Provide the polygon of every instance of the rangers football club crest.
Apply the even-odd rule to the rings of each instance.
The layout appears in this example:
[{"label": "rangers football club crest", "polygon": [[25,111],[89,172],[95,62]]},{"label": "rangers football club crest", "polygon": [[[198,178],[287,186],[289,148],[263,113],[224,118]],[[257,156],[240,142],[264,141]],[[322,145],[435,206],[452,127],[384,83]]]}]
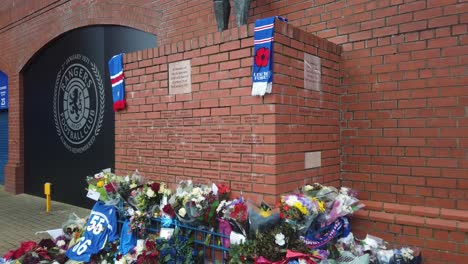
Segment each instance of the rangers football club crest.
[{"label": "rangers football club crest", "polygon": [[56,77],[54,92],[53,108],[55,125],[57,133],[66,149],[75,154],[84,152],[92,146],[100,132],[103,123],[105,102],[105,93],[101,76],[96,64],[87,57],[81,54],[74,54],[66,59]]}]

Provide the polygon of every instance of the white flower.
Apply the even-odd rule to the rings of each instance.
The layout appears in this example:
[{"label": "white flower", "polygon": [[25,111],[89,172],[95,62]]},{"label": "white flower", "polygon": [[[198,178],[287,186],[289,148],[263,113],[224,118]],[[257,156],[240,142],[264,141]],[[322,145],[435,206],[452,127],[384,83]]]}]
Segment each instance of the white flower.
[{"label": "white flower", "polygon": [[118,264],[126,264],[127,263],[124,257],[122,257],[114,263]]},{"label": "white flower", "polygon": [[130,180],[129,176],[128,175],[124,178],[125,182],[129,182]]},{"label": "white flower", "polygon": [[339,193],[345,195],[349,195],[350,189],[347,187],[341,187]]},{"label": "white flower", "polygon": [[151,198],[151,197],[155,197],[155,192],[150,188],[148,188],[146,194],[147,196]]},{"label": "white flower", "polygon": [[308,262],[304,259],[299,259],[298,262],[300,264],[307,264]]},{"label": "white flower", "polygon": [[299,201],[295,195],[290,195],[286,201],[285,202],[286,204],[290,206],[294,206],[295,203]]},{"label": "white flower", "polygon": [[67,243],[63,240],[58,240],[56,244],[58,247],[61,247],[65,245]]},{"label": "white flower", "polygon": [[284,234],[280,233],[279,233],[275,235],[275,243],[280,246],[286,245],[285,244],[285,238]]},{"label": "white flower", "polygon": [[201,196],[202,194],[202,190],[198,187],[194,188],[192,191],[192,195],[195,196]]},{"label": "white flower", "polygon": [[181,207],[183,208],[181,208],[178,210],[178,214],[182,217],[185,217],[186,213],[187,213],[185,208]]},{"label": "white flower", "polygon": [[402,248],[401,251],[402,255],[405,260],[412,260],[413,258],[413,250],[409,248]]},{"label": "white flower", "polygon": [[308,185],[304,186],[304,188],[305,191],[309,191],[313,190],[313,187],[311,185]]},{"label": "white flower", "polygon": [[230,204],[231,203],[229,203],[225,200],[223,200],[218,206],[216,210],[217,213],[219,213],[223,208],[224,207]]}]

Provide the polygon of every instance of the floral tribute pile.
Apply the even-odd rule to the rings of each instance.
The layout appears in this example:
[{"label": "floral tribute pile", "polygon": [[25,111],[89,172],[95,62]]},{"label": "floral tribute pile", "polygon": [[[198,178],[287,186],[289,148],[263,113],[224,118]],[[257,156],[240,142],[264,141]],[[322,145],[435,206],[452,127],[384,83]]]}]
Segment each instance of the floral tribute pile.
[{"label": "floral tribute pile", "polygon": [[[212,263],[204,261],[204,253],[194,246],[194,235],[177,227],[184,225],[218,234],[216,242],[218,246],[228,251],[227,258],[218,260],[223,263],[285,264],[338,263],[391,263],[414,264],[421,263],[421,255],[418,249],[406,247],[399,249],[387,249],[385,242],[378,238],[368,235],[363,241],[354,238],[348,218],[353,213],[363,207],[352,190],[344,187],[338,189],[320,184],[306,185],[295,193],[283,195],[279,203],[273,207],[263,202],[259,205],[240,197],[231,200],[229,187],[222,184],[198,185],[189,180],[180,182],[173,191],[166,184],[147,180],[137,172],[123,177],[106,171],[87,178],[88,188],[88,197],[97,201],[88,220],[72,216],[64,225],[62,234],[36,243],[32,241],[23,242],[18,249],[10,251],[0,259],[0,263],[22,263],[26,264],[45,263],[137,263]],[[122,223],[117,234],[117,219],[108,219],[102,215],[115,212]],[[155,218],[160,224],[156,231],[152,223]],[[96,250],[95,242],[101,245]],[[101,239],[106,234],[105,240]]]}]

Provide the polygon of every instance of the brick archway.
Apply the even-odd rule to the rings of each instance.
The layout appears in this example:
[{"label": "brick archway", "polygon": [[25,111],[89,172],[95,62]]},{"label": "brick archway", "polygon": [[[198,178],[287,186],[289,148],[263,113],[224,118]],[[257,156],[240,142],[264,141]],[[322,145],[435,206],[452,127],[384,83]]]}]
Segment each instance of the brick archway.
[{"label": "brick archway", "polygon": [[[22,82],[22,71],[47,44],[53,41],[65,33],[78,28],[95,25],[118,25],[138,29],[156,35],[162,16],[160,11],[156,8],[150,8],[143,6],[134,6],[117,3],[109,3],[98,1],[91,1],[86,5],[80,4],[80,1],[71,1],[50,9],[46,19],[40,19],[34,18],[21,24],[4,34],[6,41],[5,46],[10,48],[11,52],[5,62],[0,61],[0,67],[7,66],[5,71],[9,76],[9,86],[11,102],[9,112],[10,124],[17,124],[10,127],[9,149],[9,160],[5,168],[5,190],[12,193],[24,193],[24,143],[23,100],[24,92]],[[7,67],[9,61],[12,67]],[[21,43],[16,42],[19,38]]]}]

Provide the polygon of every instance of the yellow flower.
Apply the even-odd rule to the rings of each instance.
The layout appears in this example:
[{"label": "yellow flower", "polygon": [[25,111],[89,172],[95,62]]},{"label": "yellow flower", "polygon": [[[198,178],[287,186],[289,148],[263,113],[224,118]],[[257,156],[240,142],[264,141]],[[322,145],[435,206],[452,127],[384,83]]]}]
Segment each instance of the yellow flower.
[{"label": "yellow flower", "polygon": [[317,201],[318,207],[319,205],[318,211],[321,212],[325,212],[324,202],[322,201]]},{"label": "yellow flower", "polygon": [[100,180],[102,181],[98,181],[96,185],[96,186],[100,188],[104,186],[104,181]]},{"label": "yellow flower", "polygon": [[299,201],[298,201],[294,203],[294,207],[295,207],[304,215],[306,215],[308,213],[307,208],[302,205]]},{"label": "yellow flower", "polygon": [[259,214],[263,217],[266,218],[270,216],[271,215],[271,211],[260,210]]}]

